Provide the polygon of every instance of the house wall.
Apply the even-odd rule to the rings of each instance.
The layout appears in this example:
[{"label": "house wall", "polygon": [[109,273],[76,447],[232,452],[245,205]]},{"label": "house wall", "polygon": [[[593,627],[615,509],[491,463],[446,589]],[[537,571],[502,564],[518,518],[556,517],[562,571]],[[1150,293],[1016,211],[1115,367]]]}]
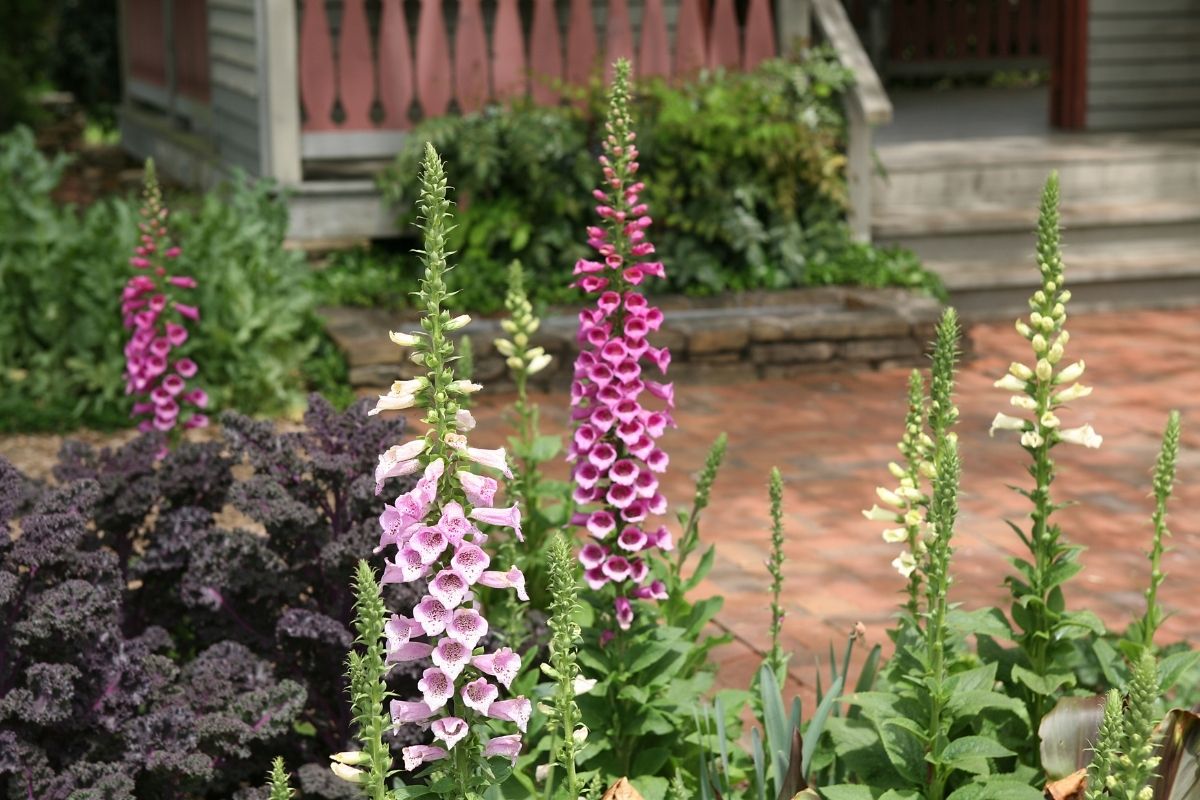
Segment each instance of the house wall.
[{"label": "house wall", "polygon": [[255,0],[208,0],[209,45],[210,49],[212,126],[214,145],[220,159],[225,165],[240,167],[255,176],[263,173],[264,153],[260,101],[260,21]]},{"label": "house wall", "polygon": [[1093,130],[1124,130],[1162,128],[1200,127],[1200,0],[1090,0],[1087,63],[1086,128]]}]

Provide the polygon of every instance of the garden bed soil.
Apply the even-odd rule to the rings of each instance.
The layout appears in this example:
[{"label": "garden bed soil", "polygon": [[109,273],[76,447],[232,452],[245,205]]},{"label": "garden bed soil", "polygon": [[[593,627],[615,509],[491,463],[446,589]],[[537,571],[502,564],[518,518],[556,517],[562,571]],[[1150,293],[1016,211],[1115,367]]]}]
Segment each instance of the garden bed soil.
[{"label": "garden bed soil", "polygon": [[[791,377],[805,373],[871,369],[900,365],[923,365],[941,308],[936,300],[907,290],[822,287],[771,292],[747,292],[708,298],[669,296],[654,298],[666,313],[666,322],[652,337],[655,345],[671,348],[671,380],[685,383],[709,383]],[[417,369],[383,332],[416,328],[414,314],[374,309],[340,307],[321,309],[327,331],[349,362],[350,383],[357,389],[386,387],[398,378],[413,377]],[[571,309],[550,309],[533,341],[555,357],[548,368],[532,378],[537,388],[560,390],[570,386],[577,318]],[[471,326],[476,380],[493,388],[511,388],[505,363],[492,342],[504,336],[496,319],[477,319]]]}]

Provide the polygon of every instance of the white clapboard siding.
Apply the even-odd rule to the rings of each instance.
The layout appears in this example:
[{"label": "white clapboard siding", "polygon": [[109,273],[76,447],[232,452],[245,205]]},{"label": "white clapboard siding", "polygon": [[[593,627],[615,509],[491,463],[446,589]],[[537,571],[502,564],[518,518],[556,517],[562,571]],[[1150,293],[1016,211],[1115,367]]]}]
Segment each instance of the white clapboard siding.
[{"label": "white clapboard siding", "polygon": [[255,0],[208,0],[209,43],[212,96],[213,135],[221,161],[228,165],[240,167],[253,175],[261,175],[263,167],[259,86],[259,46]]},{"label": "white clapboard siding", "polygon": [[1090,0],[1087,70],[1087,128],[1095,130],[1122,130],[1200,127],[1200,0]]}]

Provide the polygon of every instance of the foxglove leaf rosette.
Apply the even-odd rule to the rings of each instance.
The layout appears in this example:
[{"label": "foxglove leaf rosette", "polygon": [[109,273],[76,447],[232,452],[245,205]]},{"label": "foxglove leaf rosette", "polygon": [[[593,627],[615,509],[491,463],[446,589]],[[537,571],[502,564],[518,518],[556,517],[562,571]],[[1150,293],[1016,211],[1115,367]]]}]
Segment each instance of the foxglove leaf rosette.
[{"label": "foxglove leaf rosette", "polygon": [[207,427],[208,396],[202,388],[189,388],[188,383],[199,372],[196,363],[176,351],[189,339],[188,323],[199,319],[199,308],[181,301],[182,293],[195,288],[197,284],[193,277],[171,274],[169,266],[181,253],[181,249],[171,244],[167,225],[169,213],[163,201],[152,161],[147,161],[145,173],[144,198],[139,225],[140,239],[129,264],[139,272],[129,279],[122,293],[121,313],[124,327],[133,332],[125,346],[125,392],[135,398],[131,416],[139,419],[138,430],[172,431],[180,424],[187,429]]},{"label": "foxglove leaf rosette", "polygon": [[391,447],[381,454],[375,476],[377,493],[383,494],[391,477],[421,474],[414,487],[383,507],[378,551],[387,554],[381,584],[424,581],[427,593],[406,615],[394,614],[384,627],[387,663],[416,662],[425,665],[418,685],[421,700],[392,700],[390,706],[393,725],[420,724],[429,728],[433,741],[403,749],[404,766],[408,771],[436,761],[455,772],[457,789],[468,786],[482,772],[465,767],[487,757],[514,760],[520,748],[520,733],[480,737],[489,719],[514,724],[523,734],[531,712],[531,702],[523,697],[501,698],[521,668],[521,658],[506,647],[487,654],[478,647],[490,628],[475,587],[510,588],[525,600],[524,577],[516,566],[494,565],[482,546],[489,537],[478,525],[507,529],[521,540],[520,508],[494,503],[499,484],[488,472],[510,476],[505,451],[471,447],[466,436],[475,423],[461,403],[481,386],[453,377],[454,346],[447,335],[470,322],[465,315],[452,318],[442,306],[447,297],[444,280],[448,203],[441,161],[430,146],[426,153],[420,209],[423,220],[425,277],[417,294],[425,311],[420,332],[391,334],[392,341],[409,350],[413,361],[429,370],[425,376],[395,383],[371,413],[415,407],[425,410],[426,436]]},{"label": "foxglove leaf rosette", "polygon": [[668,427],[673,427],[674,386],[665,380],[671,356],[668,348],[652,346],[650,338],[663,324],[663,313],[642,294],[641,286],[650,277],[664,278],[663,263],[652,260],[655,249],[646,234],[652,222],[647,205],[639,199],[645,185],[636,179],[638,150],[629,112],[629,63],[618,61],[600,162],[605,181],[594,192],[600,224],[588,228],[588,242],[598,257],[578,261],[575,267],[576,285],[589,295],[593,304],[579,313],[578,351],[570,394],[574,431],[568,451],[574,485],[573,496],[579,510],[573,520],[591,540],[579,552],[588,586],[597,592],[611,586],[614,618],[619,629],[629,629],[634,617],[631,598],[650,600],[665,596],[661,587],[645,586],[650,552],[672,548],[671,534],[649,521],[667,511],[667,502],[659,487],[659,476],[668,468],[669,456],[656,443]]}]

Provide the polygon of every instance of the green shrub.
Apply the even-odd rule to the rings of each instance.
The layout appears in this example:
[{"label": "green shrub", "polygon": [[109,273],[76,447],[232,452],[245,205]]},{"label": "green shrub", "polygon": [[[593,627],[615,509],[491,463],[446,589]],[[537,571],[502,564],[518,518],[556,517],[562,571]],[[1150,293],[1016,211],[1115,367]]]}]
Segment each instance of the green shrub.
[{"label": "green shrub", "polygon": [[[805,62],[770,61],[751,73],[706,72],[694,83],[676,87],[657,80],[640,88],[636,106],[642,167],[657,177],[642,195],[655,221],[653,240],[667,268],[667,290],[692,294],[836,283],[913,287],[940,294],[941,284],[908,253],[854,243],[845,224],[844,127],[840,96],[851,77],[827,51],[817,51]],[[463,267],[451,276],[460,306],[484,313],[501,310],[507,264],[519,258],[529,274],[532,299],[540,304],[574,301],[569,265],[590,252],[583,240],[592,215],[593,155],[598,149],[600,92],[590,88],[580,104],[546,108],[524,103],[422,122],[380,181],[385,196],[401,208],[400,227],[406,230],[412,221],[417,168],[424,142],[432,142],[456,174],[460,205],[451,244]],[[324,302],[395,306],[407,301],[386,284],[411,284],[416,276],[385,255],[360,254],[334,263],[316,282]]]},{"label": "green shrub", "polygon": [[[137,233],[135,200],[109,199],[82,210],[56,205],[49,195],[60,178],[67,159],[48,160],[36,150],[29,130],[19,129],[0,138],[0,430],[63,430],[83,425],[107,429],[128,424],[129,403],[122,390],[123,348],[128,335],[121,325],[119,303]],[[286,208],[267,187],[238,179],[171,217],[183,251],[178,268],[200,282],[194,296],[203,316],[193,333],[189,354],[201,367],[198,383],[209,392],[215,409],[235,408],[246,413],[278,413],[300,408],[307,383],[336,379],[343,368],[322,345],[306,280],[308,271],[302,255],[281,249],[286,229]]]}]

